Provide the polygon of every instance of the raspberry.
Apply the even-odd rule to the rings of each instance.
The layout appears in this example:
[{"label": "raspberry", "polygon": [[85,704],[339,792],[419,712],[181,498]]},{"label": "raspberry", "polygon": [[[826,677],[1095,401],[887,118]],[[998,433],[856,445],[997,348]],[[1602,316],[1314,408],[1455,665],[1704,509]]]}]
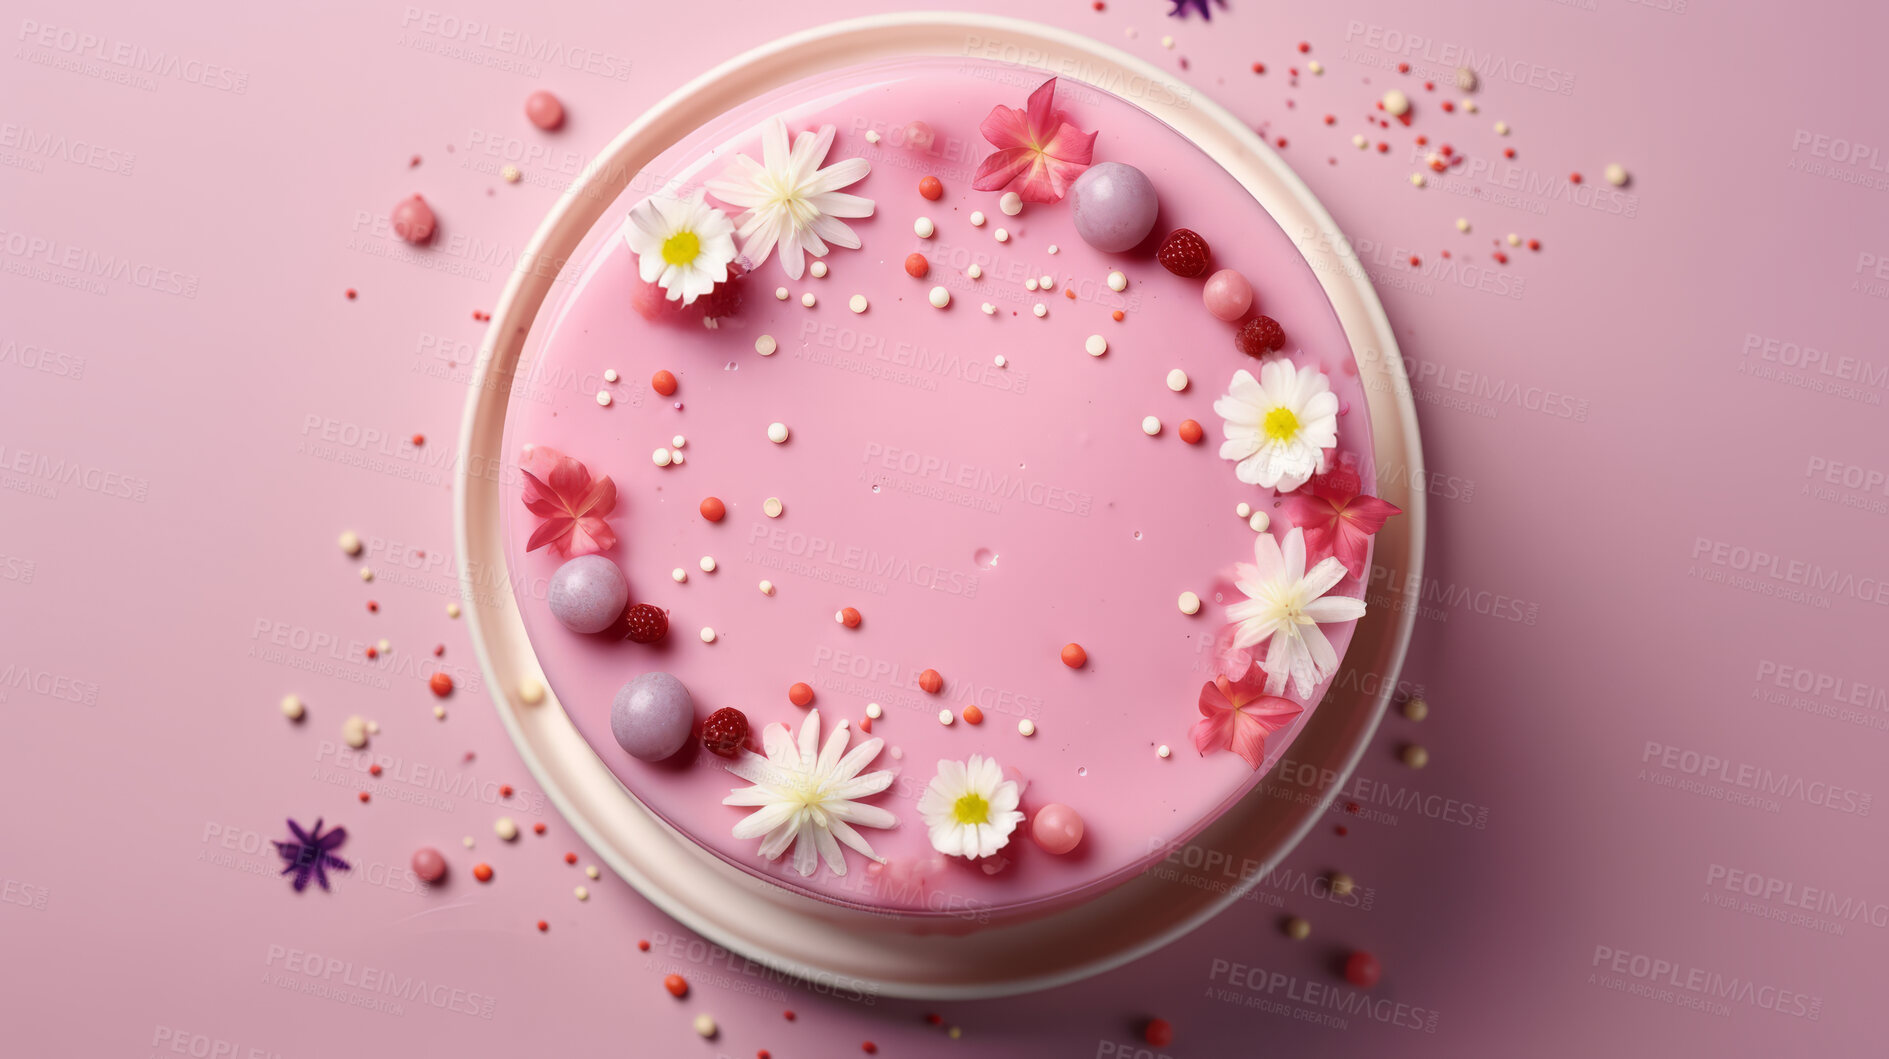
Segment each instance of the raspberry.
[{"label": "raspberry", "polygon": [[1156,254],[1158,262],[1173,274],[1184,277],[1197,277],[1206,272],[1210,259],[1209,247],[1201,236],[1189,229],[1179,228],[1169,234]]},{"label": "raspberry", "polygon": [[728,270],[728,279],[722,283],[716,284],[709,294],[698,301],[704,317],[714,319],[736,315],[743,301],[741,280],[743,273],[738,265],[729,265]]},{"label": "raspberry", "polygon": [[619,625],[625,638],[638,644],[651,644],[661,641],[668,631],[667,612],[651,604],[639,603],[628,608],[619,620]]},{"label": "raspberry", "polygon": [[1241,353],[1257,358],[1282,347],[1286,336],[1280,324],[1268,316],[1258,315],[1244,324],[1235,335],[1235,346]]},{"label": "raspberry", "polygon": [[732,707],[725,707],[714,712],[705,723],[702,732],[702,741],[705,748],[720,756],[733,757],[746,741],[749,731],[749,722],[741,711]]}]

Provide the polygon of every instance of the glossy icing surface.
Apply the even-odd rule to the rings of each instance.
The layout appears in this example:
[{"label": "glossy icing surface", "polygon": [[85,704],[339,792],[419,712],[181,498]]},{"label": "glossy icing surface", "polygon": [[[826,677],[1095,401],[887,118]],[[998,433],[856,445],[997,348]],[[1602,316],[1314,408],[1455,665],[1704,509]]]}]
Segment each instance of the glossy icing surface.
[{"label": "glossy icing surface", "polygon": [[[550,307],[535,377],[570,383],[519,388],[506,446],[552,445],[618,484],[614,549],[636,599],[670,610],[670,636],[654,648],[571,633],[551,618],[543,597],[561,556],[523,550],[535,520],[517,502],[506,505],[514,588],[545,673],[580,731],[631,792],[714,856],[814,896],[884,910],[976,921],[1071,901],[1146,868],[1263,776],[1230,752],[1197,753],[1188,735],[1211,665],[1232,563],[1252,560],[1254,532],[1234,511],[1243,502],[1273,513],[1273,492],[1241,483],[1217,452],[1221,422],[1211,409],[1236,369],[1258,370],[1201,302],[1201,281],[1166,273],[1147,245],[1125,254],[1100,254],[1075,234],[1068,201],[1004,216],[996,194],[972,191],[971,174],[987,150],[977,126],[993,105],[1019,107],[1043,75],[994,63],[938,60],[852,70],[771,94],[691,136],[637,178]],[[632,304],[637,261],[615,232],[627,208],[669,179],[699,187],[739,151],[759,157],[758,121],[779,113],[794,132],[831,122],[840,131],[828,160],[867,157],[874,171],[849,190],[877,201],[858,250],[833,249],[825,278],[788,279],[772,257],[745,281],[742,309],[719,325],[645,319]],[[862,831],[888,866],[847,853],[848,873],[801,876],[729,831],[749,811],[720,804],[740,781],[693,743],[672,760],[647,764],[624,754],[610,734],[611,699],[629,678],[653,668],[674,674],[692,690],[699,721],[723,705],[798,730],[808,710],[789,704],[790,685],[810,684],[826,730],[882,707],[871,731],[888,745],[872,767],[899,772],[889,791],[869,799],[900,817],[898,829]],[[1162,196],[1156,235],[1183,225],[1207,236],[1217,267],[1238,268],[1254,282],[1258,309],[1283,323],[1293,360],[1325,371],[1343,404],[1338,440],[1374,493],[1366,406],[1342,331],[1294,243],[1216,163],[1164,125],[1119,98],[1064,80],[1057,103],[1081,129],[1099,132],[1094,156],[1142,168]],[[1031,840],[1027,819],[996,859],[936,861],[915,805],[941,759],[988,755],[1027,781],[1023,810],[1060,802],[1081,814],[1085,834],[1075,852],[1053,857]],[[1311,710],[1267,742],[1268,767],[1282,755]],[[660,468],[650,456],[683,435],[684,463]],[[1186,417],[1206,427],[1206,441],[1188,446],[1176,434]],[[905,135],[909,122],[926,122],[936,139],[920,150]],[[1069,641],[1084,646],[1088,664],[1073,670],[1058,655]],[[659,368],[680,380],[673,398],[649,388]],[[910,253],[926,255],[931,274],[915,280],[903,268]],[[720,523],[697,512],[710,495],[727,506]],[[983,723],[938,722],[975,703]],[[917,193],[926,174],[944,182],[938,202]],[[944,675],[940,694],[919,689],[925,668]],[[1191,618],[1175,602],[1186,590],[1205,600]],[[856,630],[834,621],[843,606],[862,612]],[[1352,627],[1324,627],[1341,655]],[[935,284],[952,292],[946,310],[926,299]],[[1191,381],[1179,394],[1165,380],[1178,367]],[[1091,334],[1107,339],[1104,356],[1084,352]],[[776,421],[792,431],[785,445],[767,438]],[[932,239],[913,234],[918,217],[935,223]],[[1106,280],[1118,268],[1129,280],[1118,294]],[[1050,292],[1025,288],[1049,275]],[[1363,595],[1350,578],[1336,592]]]}]

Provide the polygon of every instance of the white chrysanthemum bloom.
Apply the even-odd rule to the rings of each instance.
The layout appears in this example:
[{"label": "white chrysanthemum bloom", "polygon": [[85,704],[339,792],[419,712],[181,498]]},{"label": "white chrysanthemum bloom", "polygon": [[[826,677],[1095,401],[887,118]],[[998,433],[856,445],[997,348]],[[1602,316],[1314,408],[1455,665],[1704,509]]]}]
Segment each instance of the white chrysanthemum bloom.
[{"label": "white chrysanthemum bloom", "polygon": [[997,761],[974,754],[967,762],[940,760],[937,772],[918,802],[918,810],[928,827],[931,844],[940,853],[973,859],[993,855],[1006,845],[1012,832],[1025,817],[1018,809],[1021,792],[1018,782],[1005,779]]},{"label": "white chrysanthemum bloom", "polygon": [[726,770],[754,785],[733,790],[723,801],[724,805],[761,807],[733,827],[735,839],[762,838],[759,854],[768,861],[780,858],[791,846],[795,851],[793,866],[801,876],[811,876],[822,859],[835,876],[847,874],[841,843],[875,861],[884,862],[853,827],[892,828],[898,820],[888,809],[855,801],[887,789],[895,774],[888,770],[859,774],[879,753],[885,742],[876,736],[847,751],[850,733],[845,719],[836,726],[822,749],[819,745],[819,710],[812,710],[802,724],[797,745],[784,724],[768,724],[763,733],[764,757],[745,752]]},{"label": "white chrysanthemum bloom", "polygon": [[1235,566],[1235,586],[1249,598],[1229,605],[1228,618],[1237,624],[1233,646],[1239,650],[1270,642],[1262,667],[1267,674],[1266,695],[1282,695],[1289,677],[1298,696],[1309,697],[1317,684],[1337,672],[1338,657],[1319,625],[1354,620],[1363,616],[1367,608],[1363,599],[1324,595],[1347,575],[1342,561],[1335,557],[1324,558],[1308,572],[1302,528],[1294,527],[1286,534],[1283,546],[1269,533],[1259,533],[1255,540],[1255,563]]},{"label": "white chrysanthemum bloom", "polygon": [[666,292],[667,299],[687,305],[728,279],[728,266],[736,256],[733,222],[721,211],[706,204],[704,193],[699,191],[689,200],[660,194],[646,199],[631,210],[623,229],[627,244],[638,257],[640,278],[645,282],[659,282]]},{"label": "white chrysanthemum bloom", "polygon": [[1295,369],[1290,361],[1277,357],[1262,364],[1258,380],[1244,369],[1235,372],[1227,394],[1215,401],[1212,409],[1223,418],[1224,441],[1219,455],[1237,461],[1236,474],[1240,481],[1289,493],[1326,469],[1326,451],[1336,446],[1338,399],[1330,390],[1328,377],[1310,366]]},{"label": "white chrysanthemum bloom", "polygon": [[742,154],[706,187],[720,200],[745,210],[738,219],[743,254],[751,267],[758,268],[778,245],[782,269],[792,279],[802,277],[806,254],[824,258],[830,245],[856,249],[862,244],[858,235],[841,218],[871,217],[875,206],[871,199],[838,191],[868,176],[871,165],[863,158],[848,158],[824,169],[820,168],[835,138],[835,127],[828,123],[815,132],[803,130],[790,144],[784,120],[774,116],[762,126],[763,163]]}]

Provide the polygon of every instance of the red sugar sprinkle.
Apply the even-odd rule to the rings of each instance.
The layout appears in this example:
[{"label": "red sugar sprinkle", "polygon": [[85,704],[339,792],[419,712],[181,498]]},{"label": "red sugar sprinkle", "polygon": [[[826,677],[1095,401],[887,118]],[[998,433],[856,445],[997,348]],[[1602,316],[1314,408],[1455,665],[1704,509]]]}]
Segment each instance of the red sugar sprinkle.
[{"label": "red sugar sprinkle", "polygon": [[1328,114],[1324,116],[1324,123],[1328,125],[1334,125],[1336,120],[1335,116]]},{"label": "red sugar sprinkle", "polygon": [[[756,1054],[756,1059],[771,1059],[771,1055],[767,1049],[759,1049]],[[1095,5],[1098,10],[1103,6],[1101,0],[1097,0]]]},{"label": "red sugar sprinkle", "polygon": [[689,987],[685,977],[672,973],[665,976],[663,983],[665,988],[671,995],[679,998],[686,995]]},{"label": "red sugar sprinkle", "polygon": [[1378,153],[1388,153],[1389,149],[1389,146],[1387,142],[1380,142],[1377,146]]},{"label": "red sugar sprinkle", "polygon": [[862,621],[862,616],[856,608],[850,607],[845,607],[840,612],[841,623],[848,628],[858,628]]},{"label": "red sugar sprinkle", "polygon": [[1424,146],[1428,144],[1427,136],[1420,135],[1416,137],[1415,142],[1418,146]]},{"label": "red sugar sprinkle", "polygon": [[1173,1037],[1172,1025],[1166,1019],[1154,1018],[1148,1021],[1143,1032],[1144,1039],[1151,1045],[1157,1047],[1164,1047],[1172,1043]]},{"label": "red sugar sprinkle", "polygon": [[1527,243],[1528,248],[1532,251],[1540,251],[1540,242],[1536,239],[1530,239]]},{"label": "red sugar sprinkle", "polygon": [[1570,174],[1569,178],[1570,182],[1579,185],[1582,181],[1582,176],[1578,171]]},{"label": "red sugar sprinkle", "polygon": [[378,613],[378,606],[377,602],[373,600],[369,600],[367,603],[367,608],[370,613]]},{"label": "red sugar sprinkle", "polygon": [[967,704],[960,713],[961,718],[969,725],[980,725],[983,719],[983,710],[974,704]]},{"label": "red sugar sprinkle", "polygon": [[1409,265],[1413,267],[1419,267],[1421,263],[1419,255],[1412,254],[1408,259]]},{"label": "red sugar sprinkle", "polygon": [[914,252],[908,255],[904,263],[904,268],[908,275],[914,278],[922,278],[929,273],[929,263],[923,254]]},{"label": "red sugar sprinkle", "polygon": [[548,932],[548,922],[543,920],[539,920],[536,925],[538,930],[541,932]]},{"label": "red sugar sprinkle", "polygon": [[429,687],[433,694],[441,698],[447,697],[452,693],[454,685],[451,677],[443,672],[435,672],[429,680]]},{"label": "red sugar sprinkle", "polygon": [[702,500],[699,506],[699,511],[703,518],[711,522],[719,523],[726,516],[726,507],[724,502],[717,497],[711,496]]},{"label": "red sugar sprinkle", "polygon": [[423,446],[425,442],[425,438],[423,434],[415,433],[417,434],[412,435],[411,442],[415,447]]},{"label": "red sugar sprinkle", "polygon": [[638,940],[638,947],[640,951],[649,951],[650,947],[649,941],[645,940]]},{"label": "red sugar sprinkle", "polygon": [[1424,87],[1426,91],[1434,91],[1435,87],[1434,83],[1425,81]]},{"label": "red sugar sprinkle", "polygon": [[810,685],[803,682],[798,682],[790,686],[787,697],[794,706],[803,707],[810,705],[814,700],[814,692]]},{"label": "red sugar sprinkle", "polygon": [[1191,445],[1200,443],[1204,437],[1204,430],[1198,422],[1192,419],[1185,419],[1179,425],[1178,430],[1180,438],[1186,443]]},{"label": "red sugar sprinkle", "polygon": [[1348,828],[1343,825],[1335,825],[1334,830],[1335,834],[1341,837],[1348,835]]},{"label": "red sugar sprinkle", "polygon": [[355,300],[358,295],[356,290],[352,288],[345,289],[345,297],[349,300]]},{"label": "red sugar sprinkle", "polygon": [[1281,136],[1277,141],[1277,146],[1280,148],[1285,148],[1288,144],[1287,138]]},{"label": "red sugar sprinkle", "polygon": [[493,875],[493,869],[487,864],[482,862],[475,865],[473,869],[473,874],[476,879],[482,883],[491,881]]},{"label": "red sugar sprinkle", "polygon": [[1116,310],[1111,313],[1113,319],[1118,322],[1123,320],[1125,316],[1124,312],[1120,310]]},{"label": "red sugar sprinkle", "polygon": [[942,183],[937,177],[928,175],[921,179],[918,186],[919,193],[927,200],[936,201],[942,197],[943,191]]},{"label": "red sugar sprinkle", "polygon": [[1265,64],[1258,62],[1252,63],[1252,72],[1255,74],[1264,74],[1266,70]]},{"label": "red sugar sprinkle", "polygon": [[534,833],[541,835],[546,833],[547,827],[543,822],[538,822],[533,825]]},{"label": "red sugar sprinkle", "polygon": [[1312,47],[1306,42],[1300,42],[1297,47],[1299,52],[1308,54]]},{"label": "red sugar sprinkle", "polygon": [[[567,852],[564,856],[565,862],[570,865],[575,865],[578,860],[578,856],[573,852]],[[643,947],[647,947],[646,941]]]},{"label": "red sugar sprinkle", "polygon": [[1104,0],[1094,0],[1092,6],[1095,11],[1101,11],[1105,10],[1105,5]]},{"label": "red sugar sprinkle", "polygon": [[443,656],[445,652],[445,648],[443,644],[440,644],[435,647],[433,654],[437,657]]},{"label": "red sugar sprinkle", "polygon": [[414,154],[409,161],[410,168],[417,167],[422,163],[422,155]]},{"label": "red sugar sprinkle", "polygon": [[943,1017],[935,1013],[928,1013],[925,1017],[926,1022],[932,1025],[941,1025],[943,1021]]},{"label": "red sugar sprinkle", "polygon": [[651,385],[653,390],[662,396],[672,396],[677,390],[677,379],[672,373],[666,370],[659,370],[652,376]]},{"label": "red sugar sprinkle", "polygon": [[919,684],[922,690],[929,694],[936,694],[942,690],[943,684],[943,679],[940,673],[934,669],[926,668],[919,676]]},{"label": "red sugar sprinkle", "polygon": [[1345,811],[1350,814],[1358,814],[1361,810],[1360,805],[1354,801],[1346,803]]},{"label": "red sugar sprinkle", "polygon": [[871,734],[872,730],[872,718],[868,717],[863,717],[858,723],[859,730],[867,734]]},{"label": "red sugar sprinkle", "polygon": [[1506,264],[1508,260],[1506,254],[1498,251],[1493,256],[1496,261],[1501,264]]},{"label": "red sugar sprinkle", "polygon": [[867,1054],[876,1054],[878,1049],[875,1043],[871,1041],[864,1041],[861,1046],[862,1051]]},{"label": "red sugar sprinkle", "polygon": [[1399,62],[1397,66],[1398,73],[1408,73],[1410,69],[1410,64],[1407,62]]},{"label": "red sugar sprinkle", "polygon": [[1453,112],[1455,108],[1454,102],[1446,100],[1441,103],[1441,109],[1447,112]]},{"label": "red sugar sprinkle", "polygon": [[376,647],[372,646],[367,646],[364,651],[365,657],[370,660],[376,659],[379,653]]},{"label": "red sugar sprinkle", "polygon": [[1516,154],[1515,149],[1511,148],[1505,148],[1503,153],[1505,158],[1513,159]]},{"label": "red sugar sprinkle", "polygon": [[783,1012],[784,1018],[788,1021],[793,1021],[797,1018],[795,1012],[791,1010],[787,1010]]},{"label": "red sugar sprinkle", "polygon": [[513,792],[513,788],[509,785],[500,785],[499,792],[502,798],[508,798],[512,796]]},{"label": "red sugar sprinkle", "polygon": [[369,792],[361,791],[358,796],[361,802],[366,803],[370,801],[370,796]]},{"label": "red sugar sprinkle", "polygon": [[378,764],[371,765],[369,770],[370,774],[377,777],[382,774],[383,768]]}]

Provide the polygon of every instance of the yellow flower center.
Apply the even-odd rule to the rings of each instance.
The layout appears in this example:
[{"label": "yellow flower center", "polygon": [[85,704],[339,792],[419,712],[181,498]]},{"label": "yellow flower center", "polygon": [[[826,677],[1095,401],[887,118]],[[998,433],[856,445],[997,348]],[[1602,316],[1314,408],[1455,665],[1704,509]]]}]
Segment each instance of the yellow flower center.
[{"label": "yellow flower center", "polygon": [[668,264],[678,266],[686,265],[696,259],[700,252],[700,240],[694,232],[685,230],[674,234],[664,241],[661,249],[662,257]]},{"label": "yellow flower center", "polygon": [[1274,409],[1267,414],[1262,425],[1263,432],[1272,440],[1283,442],[1293,440],[1300,428],[1300,420],[1289,408],[1282,406]]},{"label": "yellow flower center", "polygon": [[960,825],[980,825],[989,823],[989,805],[985,798],[975,793],[966,793],[953,804],[953,817]]}]

